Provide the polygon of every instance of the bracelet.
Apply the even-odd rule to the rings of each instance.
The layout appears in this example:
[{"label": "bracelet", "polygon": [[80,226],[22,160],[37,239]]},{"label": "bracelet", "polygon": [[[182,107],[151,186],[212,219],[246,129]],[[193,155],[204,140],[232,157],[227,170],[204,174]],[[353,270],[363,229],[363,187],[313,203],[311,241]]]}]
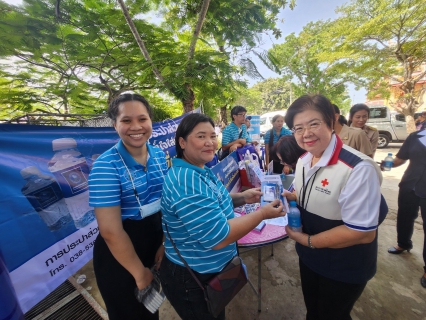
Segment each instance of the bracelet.
[{"label": "bracelet", "polygon": [[311,235],[308,235],[308,247],[312,249],[316,249],[315,248],[312,244],[311,241]]}]

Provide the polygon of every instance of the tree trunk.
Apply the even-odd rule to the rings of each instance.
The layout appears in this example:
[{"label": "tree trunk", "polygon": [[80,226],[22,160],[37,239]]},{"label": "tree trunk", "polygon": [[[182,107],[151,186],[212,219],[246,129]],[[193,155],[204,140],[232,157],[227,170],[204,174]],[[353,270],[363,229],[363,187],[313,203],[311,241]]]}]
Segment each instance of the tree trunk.
[{"label": "tree trunk", "polygon": [[195,96],[194,92],[189,84],[185,84],[185,89],[186,87],[187,93],[186,98],[181,100],[183,105],[184,111],[184,113],[186,113],[194,110],[194,106]]},{"label": "tree trunk", "polygon": [[193,32],[193,36],[191,40],[190,46],[188,52],[188,59],[189,61],[193,59],[194,58],[196,43],[198,39],[200,33],[209,7],[210,1],[211,0],[204,0],[198,17],[197,23]]},{"label": "tree trunk", "polygon": [[164,79],[160,72],[154,64],[144,43],[139,34],[133,21],[130,16],[129,12],[123,0],[118,0],[120,6],[122,10],[123,14],[132,33],[145,59],[151,66],[154,73],[158,80],[164,83]]},{"label": "tree trunk", "polygon": [[415,132],[416,130],[416,128],[414,118],[412,115],[408,115],[404,118],[406,119],[406,124],[407,132],[410,133]]},{"label": "tree trunk", "polygon": [[222,127],[222,129],[228,124],[227,119],[227,105],[225,105],[221,107],[220,108],[219,120]]}]

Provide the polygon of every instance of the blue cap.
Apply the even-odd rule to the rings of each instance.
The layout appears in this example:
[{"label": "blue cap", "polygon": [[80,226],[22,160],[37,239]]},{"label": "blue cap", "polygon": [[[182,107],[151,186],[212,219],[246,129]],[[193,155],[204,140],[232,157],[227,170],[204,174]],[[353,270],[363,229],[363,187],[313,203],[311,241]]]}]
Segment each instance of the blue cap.
[{"label": "blue cap", "polygon": [[247,116],[246,119],[251,120],[253,118],[251,116]]}]

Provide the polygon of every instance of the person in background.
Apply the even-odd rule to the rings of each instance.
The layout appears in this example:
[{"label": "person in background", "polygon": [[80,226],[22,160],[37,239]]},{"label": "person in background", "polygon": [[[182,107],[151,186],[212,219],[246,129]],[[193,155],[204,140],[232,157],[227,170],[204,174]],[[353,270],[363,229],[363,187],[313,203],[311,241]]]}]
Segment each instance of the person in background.
[{"label": "person in background", "polygon": [[251,121],[252,117],[251,116],[247,116],[245,120],[245,122],[247,133],[248,138],[247,138],[246,142],[248,143],[252,143],[254,145],[258,145],[258,143],[257,141],[253,141],[251,135],[249,131],[249,129],[251,126]]},{"label": "person in background", "polygon": [[225,127],[222,132],[222,155],[221,160],[230,153],[234,151],[239,147],[243,147],[248,141],[247,140],[251,141],[247,133],[247,129],[245,123],[246,113],[246,109],[241,106],[235,106],[231,111],[231,115],[232,123]]},{"label": "person in background", "polygon": [[99,289],[106,306],[107,312],[110,320],[160,319],[158,311],[153,314],[137,301],[134,288],[142,289],[148,286],[154,278],[150,269],[155,263],[158,268],[164,254],[163,237],[161,222],[160,202],[164,177],[168,170],[164,154],[162,150],[149,144],[148,140],[152,132],[151,107],[145,98],[137,94],[122,94],[111,102],[108,109],[108,115],[113,121],[113,125],[120,138],[117,144],[98,157],[94,164],[89,177],[89,204],[94,207],[100,233],[95,242],[93,256],[94,271]]},{"label": "person in background", "polygon": [[[267,168],[271,160],[273,160],[273,156],[271,156],[270,151],[273,145],[278,142],[279,139],[283,136],[292,134],[291,131],[283,127],[284,121],[284,116],[280,115],[275,115],[271,121],[273,127],[265,133],[264,137],[265,147],[265,154],[266,166]],[[282,173],[283,167],[278,161],[274,161],[273,164],[274,168],[273,173]]]},{"label": "person in background", "polygon": [[[421,212],[422,220],[426,222],[426,130],[411,133],[407,138],[396,155],[393,163],[393,167],[397,167],[403,164],[408,160],[410,161],[408,166],[399,184],[397,222],[396,226],[397,232],[397,245],[388,249],[389,254],[400,254],[405,251],[409,251],[414,247],[411,239],[413,232],[415,219],[418,217],[419,207]],[[420,280],[421,285],[426,289],[426,224],[423,223],[424,238],[423,247],[424,272]]]},{"label": "person in background", "polygon": [[276,155],[279,160],[281,165],[283,165],[283,174],[290,174],[295,172],[296,164],[298,160],[306,151],[299,146],[296,141],[295,137],[292,135],[287,135],[280,138],[277,143],[273,146],[272,150]]},{"label": "person in background", "polygon": [[355,105],[351,107],[350,112],[348,125],[351,127],[358,128],[362,129],[366,134],[371,144],[372,150],[372,156],[373,160],[378,145],[379,133],[376,128],[366,125],[369,118],[369,109],[367,105],[360,103]]},{"label": "person in background", "polygon": [[341,140],[345,144],[359,151],[372,158],[373,158],[373,152],[370,141],[365,133],[361,130],[353,127],[349,127],[345,124],[342,124],[340,118],[341,120],[340,109],[334,104],[332,104],[335,114],[334,130]]},{"label": "person in background", "polygon": [[375,275],[377,260],[377,230],[381,198],[380,187],[382,176],[379,166],[369,157],[343,144],[340,138],[332,131],[337,118],[333,107],[328,99],[321,95],[304,95],[295,100],[286,112],[286,124],[293,132],[296,140],[300,147],[307,151],[297,162],[294,184],[295,192],[283,191],[288,200],[296,200],[301,214],[302,232],[295,232],[286,225],[286,231],[290,238],[296,241],[296,250],[298,254],[302,289],[307,312],[306,319],[346,320],[351,318],[350,313],[356,300],[360,297],[367,283]]},{"label": "person in background", "polygon": [[423,111],[416,120],[415,122],[416,126],[416,130],[419,131],[426,129],[426,111]]},{"label": "person in background", "polygon": [[212,119],[204,114],[190,114],[183,119],[177,128],[175,142],[177,157],[173,159],[173,163],[165,179],[161,204],[161,208],[163,215],[163,228],[166,235],[166,252],[160,268],[160,278],[165,295],[178,314],[183,319],[204,320],[225,319],[225,310],[216,318],[209,314],[203,291],[194,279],[175,250],[170,240],[167,230],[180,253],[201,282],[204,283],[222,270],[237,253],[236,241],[248,233],[264,219],[283,216],[287,213],[282,211],[282,203],[276,200],[252,213],[235,218],[233,208],[244,204],[259,202],[262,194],[258,188],[247,190],[241,193],[229,194],[225,187],[205,164],[211,160],[217,145],[217,140]]},{"label": "person in background", "polygon": [[251,126],[251,121],[250,123],[251,119],[251,116],[246,116],[245,121],[245,123],[247,131],[248,131],[248,130]]}]

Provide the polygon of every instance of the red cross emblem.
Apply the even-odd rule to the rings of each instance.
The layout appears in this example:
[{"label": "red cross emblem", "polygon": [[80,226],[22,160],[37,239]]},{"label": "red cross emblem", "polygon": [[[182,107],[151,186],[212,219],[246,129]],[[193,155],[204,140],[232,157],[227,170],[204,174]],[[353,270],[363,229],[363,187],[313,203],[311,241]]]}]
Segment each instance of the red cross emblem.
[{"label": "red cross emblem", "polygon": [[323,186],[324,187],[328,185],[329,183],[327,179],[322,180],[321,182]]}]

